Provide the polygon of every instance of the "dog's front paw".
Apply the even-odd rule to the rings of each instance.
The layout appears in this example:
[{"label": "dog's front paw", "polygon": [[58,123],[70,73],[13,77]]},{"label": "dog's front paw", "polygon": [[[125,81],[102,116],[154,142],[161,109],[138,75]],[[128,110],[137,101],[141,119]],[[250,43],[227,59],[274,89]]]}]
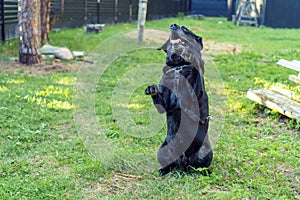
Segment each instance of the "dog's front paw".
[{"label": "dog's front paw", "polygon": [[148,86],[145,90],[145,95],[151,95],[152,96],[157,95],[158,91],[158,89],[156,85],[151,85],[153,86]]}]

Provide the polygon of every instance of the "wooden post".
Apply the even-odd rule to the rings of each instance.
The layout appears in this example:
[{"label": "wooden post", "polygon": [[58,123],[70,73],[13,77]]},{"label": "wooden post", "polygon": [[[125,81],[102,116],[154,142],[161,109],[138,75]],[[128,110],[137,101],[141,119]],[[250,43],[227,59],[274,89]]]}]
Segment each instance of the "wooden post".
[{"label": "wooden post", "polygon": [[260,15],[260,21],[261,19],[260,23],[261,25],[265,25],[266,14],[267,12],[266,13],[267,3],[269,3],[271,4],[270,0],[269,2],[266,1],[268,0],[262,0],[261,10]]},{"label": "wooden post", "polygon": [[[84,21],[88,21],[89,18],[88,13],[88,1],[86,0],[84,2]],[[93,20],[94,19],[90,20],[93,21]]]},{"label": "wooden post", "polygon": [[100,24],[100,0],[97,0],[97,24]]},{"label": "wooden post", "polygon": [[41,12],[40,10],[41,18],[41,40],[43,43],[43,41],[47,43],[48,41],[49,43],[49,39],[50,23],[50,0],[45,0],[41,1]]},{"label": "wooden post", "polygon": [[64,0],[61,0],[61,15],[64,16],[64,12],[65,4]]},{"label": "wooden post", "polygon": [[115,19],[114,20],[116,24],[118,21],[118,0],[115,0]]},{"label": "wooden post", "polygon": [[228,11],[227,18],[228,21],[232,21],[232,15],[233,15],[235,14],[235,10],[236,6],[235,7],[236,1],[237,0],[227,0]]},{"label": "wooden post", "polygon": [[138,22],[138,44],[142,44],[143,38],[144,28],[146,20],[147,9],[147,5],[148,1],[146,0],[141,0],[139,1],[139,5]]},{"label": "wooden post", "polygon": [[130,0],[129,11],[129,20],[131,24],[133,20],[132,19],[132,13],[133,15],[132,10],[133,12],[132,7],[133,7],[132,4],[132,0]]}]

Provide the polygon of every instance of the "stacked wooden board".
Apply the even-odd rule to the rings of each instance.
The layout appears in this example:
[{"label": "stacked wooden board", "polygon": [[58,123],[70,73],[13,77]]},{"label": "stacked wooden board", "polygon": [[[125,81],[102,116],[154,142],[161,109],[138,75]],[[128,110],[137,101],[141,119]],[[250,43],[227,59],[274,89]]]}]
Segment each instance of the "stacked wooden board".
[{"label": "stacked wooden board", "polygon": [[[282,59],[281,59],[276,63],[284,67],[300,72],[300,61],[295,60],[291,61],[292,62]],[[289,78],[292,81],[297,82],[295,83],[300,83],[300,74],[299,72],[298,76],[294,75],[290,75]]]},{"label": "stacked wooden board", "polygon": [[[275,110],[288,117],[294,119],[300,119],[300,104],[298,101],[291,99],[291,95],[286,95],[288,94],[292,94],[287,91],[277,93],[266,89],[260,89],[256,90],[249,90],[247,93],[247,97],[252,100],[273,110]],[[300,61],[293,60],[292,62],[282,59],[276,63],[284,67],[300,72],[300,67]],[[300,83],[300,73],[299,74],[298,76],[294,75],[289,75],[289,79],[297,83]]]}]

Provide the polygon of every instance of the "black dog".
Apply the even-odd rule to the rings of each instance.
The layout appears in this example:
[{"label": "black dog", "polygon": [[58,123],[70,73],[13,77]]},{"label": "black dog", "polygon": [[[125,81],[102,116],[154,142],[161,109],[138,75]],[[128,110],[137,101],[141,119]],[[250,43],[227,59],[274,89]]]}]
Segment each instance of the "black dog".
[{"label": "black dog", "polygon": [[160,82],[159,86],[154,85],[146,87],[145,94],[151,96],[156,107],[159,113],[166,113],[167,119],[167,136],[158,153],[158,159],[162,167],[159,172],[162,176],[168,173],[174,168],[179,168],[186,172],[191,168],[207,168],[210,164],[213,156],[210,143],[207,135],[209,120],[209,115],[208,98],[205,90],[203,74],[204,72],[204,63],[201,57],[200,51],[203,47],[202,42],[202,38],[196,35],[185,27],[172,24],[170,28],[170,33],[169,40],[158,50],[163,50],[167,53],[166,60],[166,65],[163,69],[163,76]]}]

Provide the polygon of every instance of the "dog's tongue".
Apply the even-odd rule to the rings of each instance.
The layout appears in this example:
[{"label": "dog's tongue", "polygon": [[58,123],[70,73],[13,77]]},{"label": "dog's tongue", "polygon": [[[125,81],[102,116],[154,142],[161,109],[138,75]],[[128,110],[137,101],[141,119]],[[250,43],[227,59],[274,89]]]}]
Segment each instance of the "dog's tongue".
[{"label": "dog's tongue", "polygon": [[184,42],[180,39],[175,39],[177,40],[172,40],[170,41],[172,45],[173,44],[183,44]]}]

